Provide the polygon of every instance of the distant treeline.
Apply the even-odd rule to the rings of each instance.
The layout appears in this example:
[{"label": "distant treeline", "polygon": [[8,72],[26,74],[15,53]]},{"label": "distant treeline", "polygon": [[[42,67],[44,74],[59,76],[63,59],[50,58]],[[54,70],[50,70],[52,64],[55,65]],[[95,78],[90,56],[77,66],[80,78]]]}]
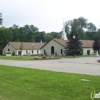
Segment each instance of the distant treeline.
[{"label": "distant treeline", "polygon": [[46,42],[53,38],[61,38],[61,32],[54,32],[48,33],[48,34],[43,31],[41,33],[38,29],[38,28],[33,25],[26,25],[23,27],[18,27],[17,25],[13,25],[13,26],[8,28],[2,27],[0,29],[0,53],[2,53],[2,49],[4,48],[7,43],[11,41],[12,42],[40,42],[42,39],[42,42]]},{"label": "distant treeline", "polygon": [[[0,29],[0,53],[2,53],[2,49],[4,48],[7,43],[11,41],[12,42],[40,42],[42,40],[44,42],[46,42],[53,38],[61,38],[61,35],[62,31],[60,32],[55,32],[47,33],[44,31],[40,32],[38,28],[33,25],[26,25],[22,27],[20,27],[17,25],[13,25],[13,26],[8,28],[2,27]],[[97,29],[95,25],[92,23],[88,23],[86,19],[82,17],[79,17],[81,18],[71,20],[66,22],[65,23],[65,30],[67,34],[68,39],[69,38],[69,34],[72,33],[76,33],[78,34],[80,39],[89,40],[94,40],[96,38],[100,38],[100,29]],[[72,25],[74,29],[74,32],[72,32]]]}]

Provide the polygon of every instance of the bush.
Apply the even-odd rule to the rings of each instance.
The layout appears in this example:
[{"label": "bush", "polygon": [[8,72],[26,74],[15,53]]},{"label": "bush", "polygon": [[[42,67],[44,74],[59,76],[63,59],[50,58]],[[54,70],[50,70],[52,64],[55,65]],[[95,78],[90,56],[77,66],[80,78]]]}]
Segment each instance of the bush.
[{"label": "bush", "polygon": [[44,56],[43,54],[42,58],[46,58],[45,54]]},{"label": "bush", "polygon": [[55,52],[55,56],[57,56],[57,52]]},{"label": "bush", "polygon": [[12,56],[15,56],[15,52],[13,50]]},{"label": "bush", "polygon": [[45,56],[47,57],[47,52],[45,52]]}]

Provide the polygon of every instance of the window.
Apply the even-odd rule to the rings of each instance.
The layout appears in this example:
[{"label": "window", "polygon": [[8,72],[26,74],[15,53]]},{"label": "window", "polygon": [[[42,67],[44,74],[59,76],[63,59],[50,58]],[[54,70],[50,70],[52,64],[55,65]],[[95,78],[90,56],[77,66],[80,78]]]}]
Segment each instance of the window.
[{"label": "window", "polygon": [[44,53],[45,55],[46,51],[44,48]]},{"label": "window", "polygon": [[28,53],[27,49],[26,52],[27,53]]},{"label": "window", "polygon": [[18,51],[18,55],[21,55],[21,51]]},{"label": "window", "polygon": [[33,55],[33,51],[32,49],[32,53]]},{"label": "window", "polygon": [[37,55],[39,51],[37,49]]},{"label": "window", "polygon": [[10,51],[10,49],[7,50]]}]

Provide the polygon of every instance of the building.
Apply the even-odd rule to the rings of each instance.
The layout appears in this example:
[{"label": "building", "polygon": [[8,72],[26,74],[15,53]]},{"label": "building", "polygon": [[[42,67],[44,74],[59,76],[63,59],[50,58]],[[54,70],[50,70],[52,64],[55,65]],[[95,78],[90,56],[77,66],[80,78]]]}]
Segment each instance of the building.
[{"label": "building", "polygon": [[2,52],[3,55],[10,54],[12,55],[14,53],[16,55],[34,55],[41,54],[41,50],[40,49],[45,43],[31,42],[9,42],[4,48]]},{"label": "building", "polygon": [[[42,54],[48,53],[46,54],[49,55],[61,55],[59,56],[64,55],[65,55],[64,50],[65,52],[65,48],[67,45],[68,40],[58,39],[55,38],[51,40],[47,43],[41,47]],[[80,40],[82,43],[83,51],[83,55],[87,55],[88,50],[90,50],[90,54],[94,54],[93,45],[92,47],[93,43],[93,40]]]}]

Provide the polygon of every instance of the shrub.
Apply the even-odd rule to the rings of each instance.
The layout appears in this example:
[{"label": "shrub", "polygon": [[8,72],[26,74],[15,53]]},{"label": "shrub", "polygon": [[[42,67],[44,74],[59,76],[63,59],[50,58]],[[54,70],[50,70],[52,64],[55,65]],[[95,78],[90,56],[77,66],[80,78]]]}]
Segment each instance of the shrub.
[{"label": "shrub", "polygon": [[55,52],[55,56],[57,56],[57,52]]},{"label": "shrub", "polygon": [[15,56],[15,52],[13,50],[12,56]]}]

